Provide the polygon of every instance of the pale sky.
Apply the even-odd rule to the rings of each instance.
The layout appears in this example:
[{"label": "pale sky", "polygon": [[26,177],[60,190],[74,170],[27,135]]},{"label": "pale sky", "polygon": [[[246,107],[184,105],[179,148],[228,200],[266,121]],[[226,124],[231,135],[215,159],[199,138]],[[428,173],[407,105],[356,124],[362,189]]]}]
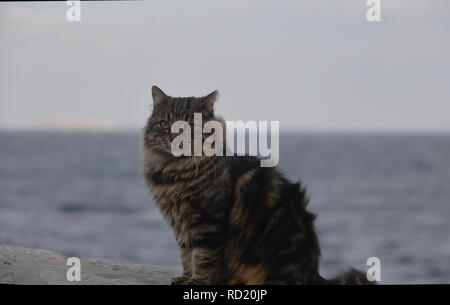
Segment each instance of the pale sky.
[{"label": "pale sky", "polygon": [[281,130],[316,131],[450,132],[450,0],[382,0],[382,22],[370,24],[366,19],[366,1],[344,0],[339,1],[321,0],[298,1],[270,0],[184,1],[155,0],[147,1],[82,3],[82,22],[69,23],[66,19],[66,3],[0,3],[0,128],[140,128],[151,111],[151,87],[154,83],[172,96],[201,96],[218,88],[220,95],[215,111],[228,120],[279,120]]}]

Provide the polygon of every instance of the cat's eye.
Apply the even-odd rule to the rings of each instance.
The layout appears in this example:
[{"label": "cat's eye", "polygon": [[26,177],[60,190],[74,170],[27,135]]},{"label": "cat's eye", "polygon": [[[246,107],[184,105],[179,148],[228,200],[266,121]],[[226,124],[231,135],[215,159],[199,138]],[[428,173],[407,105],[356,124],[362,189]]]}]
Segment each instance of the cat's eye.
[{"label": "cat's eye", "polygon": [[168,121],[163,120],[161,121],[160,122],[160,127],[165,130],[168,130],[170,127],[170,125]]}]

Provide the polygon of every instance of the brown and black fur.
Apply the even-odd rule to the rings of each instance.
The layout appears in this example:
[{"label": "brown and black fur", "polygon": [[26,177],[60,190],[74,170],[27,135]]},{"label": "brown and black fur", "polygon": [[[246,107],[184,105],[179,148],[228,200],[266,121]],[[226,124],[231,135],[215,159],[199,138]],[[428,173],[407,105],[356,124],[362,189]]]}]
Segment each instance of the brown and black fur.
[{"label": "brown and black fur", "polygon": [[175,157],[169,151],[171,141],[174,137],[161,121],[172,123],[177,120],[186,120],[192,125],[194,112],[202,112],[203,123],[209,120],[222,120],[214,115],[213,105],[217,95],[217,91],[203,98],[174,98],[166,95],[158,87],[152,87],[154,105],[153,112],[143,132],[142,147],[145,180],[154,196],[158,207],[173,230],[179,246],[184,272],[182,276],[172,280],[173,284],[330,284],[346,283],[350,284],[367,283],[364,274],[354,270],[335,280],[326,281],[318,273],[320,250],[314,227],[315,216],[306,210],[308,200],[301,184],[289,182],[276,168],[262,167],[258,158],[246,156],[223,157],[219,156]]}]

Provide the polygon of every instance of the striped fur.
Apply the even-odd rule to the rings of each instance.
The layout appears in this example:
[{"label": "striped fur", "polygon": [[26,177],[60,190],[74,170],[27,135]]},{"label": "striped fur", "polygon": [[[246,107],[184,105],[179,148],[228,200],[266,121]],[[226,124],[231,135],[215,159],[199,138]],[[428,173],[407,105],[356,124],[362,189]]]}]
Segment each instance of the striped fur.
[{"label": "striped fur", "polygon": [[308,199],[300,183],[291,183],[275,168],[260,167],[260,161],[255,157],[244,156],[224,157],[173,157],[169,152],[171,139],[168,131],[161,127],[161,120],[172,122],[181,119],[186,119],[192,124],[193,112],[202,112],[204,121],[214,119],[213,104],[218,93],[214,92],[205,98],[175,98],[167,96],[158,87],[153,87],[154,110],[143,131],[142,146],[144,177],[163,215],[173,230],[179,246],[184,273],[181,277],[173,279],[172,284],[321,284],[326,282],[318,273],[320,251],[317,237],[314,228],[314,215],[306,210]]}]

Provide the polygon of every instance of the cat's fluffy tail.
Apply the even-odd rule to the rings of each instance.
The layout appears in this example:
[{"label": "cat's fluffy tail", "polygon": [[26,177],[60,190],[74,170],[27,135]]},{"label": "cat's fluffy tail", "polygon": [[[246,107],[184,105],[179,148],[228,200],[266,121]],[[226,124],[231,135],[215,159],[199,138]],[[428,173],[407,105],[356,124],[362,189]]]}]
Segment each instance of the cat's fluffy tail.
[{"label": "cat's fluffy tail", "polygon": [[366,275],[364,272],[357,270],[353,268],[351,268],[343,272],[340,272],[337,276],[331,279],[326,279],[322,278],[320,282],[320,284],[327,285],[375,285],[375,282],[372,282],[368,280]]}]

